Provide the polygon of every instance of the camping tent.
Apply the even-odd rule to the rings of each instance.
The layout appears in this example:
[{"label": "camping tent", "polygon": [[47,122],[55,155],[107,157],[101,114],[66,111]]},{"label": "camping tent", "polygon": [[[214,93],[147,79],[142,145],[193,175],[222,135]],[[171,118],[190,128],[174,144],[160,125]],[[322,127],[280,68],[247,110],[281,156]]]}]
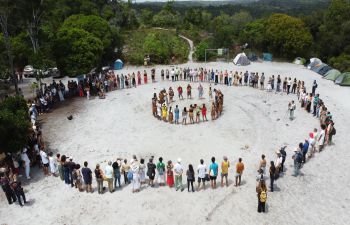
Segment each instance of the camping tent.
[{"label": "camping tent", "polygon": [[119,70],[123,68],[123,62],[119,59],[117,59],[114,64],[114,70]]},{"label": "camping tent", "polygon": [[321,76],[325,76],[325,74],[329,71],[333,69],[333,68],[327,65],[327,66],[322,67],[318,72]]},{"label": "camping tent", "polygon": [[304,65],[306,61],[305,58],[298,57],[294,59],[296,60],[293,61],[294,64],[303,65]]},{"label": "camping tent", "polygon": [[316,58],[311,58],[310,60],[310,64],[308,64],[307,68],[310,69],[311,69],[316,66],[319,65],[323,64],[322,63],[322,61],[320,59]]},{"label": "camping tent", "polygon": [[311,70],[317,73],[319,73],[320,70],[325,67],[328,66],[327,64],[323,63],[320,65],[318,65],[312,68]]},{"label": "camping tent", "polygon": [[272,55],[271,53],[263,53],[263,60],[266,61],[272,61],[273,56]]},{"label": "camping tent", "polygon": [[326,78],[324,79],[335,81],[340,74],[341,74],[338,70],[334,69],[333,69],[329,71],[325,74],[324,78]]},{"label": "camping tent", "polygon": [[345,72],[347,73],[343,73],[338,76],[335,81],[335,83],[340,85],[341,86],[350,86],[350,72]]},{"label": "camping tent", "polygon": [[244,65],[249,65],[250,63],[250,62],[245,53],[241,53],[239,54],[234,58],[233,62],[235,65],[246,66]]},{"label": "camping tent", "polygon": [[257,55],[253,52],[248,53],[248,56],[247,56],[250,61],[257,61],[258,60]]}]

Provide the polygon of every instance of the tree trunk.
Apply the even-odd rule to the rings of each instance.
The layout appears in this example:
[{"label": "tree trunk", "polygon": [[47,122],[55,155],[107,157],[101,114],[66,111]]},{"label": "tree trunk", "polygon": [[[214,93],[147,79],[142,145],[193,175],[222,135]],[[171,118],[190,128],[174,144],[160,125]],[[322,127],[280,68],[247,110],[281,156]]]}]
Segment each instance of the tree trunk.
[{"label": "tree trunk", "polygon": [[4,41],[8,58],[9,62],[11,77],[14,83],[15,89],[17,95],[19,94],[18,85],[18,79],[16,73],[15,75],[13,59],[12,46],[9,35],[8,30],[8,15],[4,13],[3,12],[0,16],[0,23],[4,37]]}]

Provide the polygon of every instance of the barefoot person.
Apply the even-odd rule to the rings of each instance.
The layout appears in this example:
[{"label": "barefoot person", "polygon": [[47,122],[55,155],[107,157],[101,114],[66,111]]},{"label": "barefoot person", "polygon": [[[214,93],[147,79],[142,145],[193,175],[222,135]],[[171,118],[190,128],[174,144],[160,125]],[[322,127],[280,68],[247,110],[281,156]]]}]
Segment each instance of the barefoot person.
[{"label": "barefoot person", "polygon": [[174,186],[174,179],[173,166],[172,161],[169,160],[167,164],[167,184],[170,188]]},{"label": "barefoot person", "polygon": [[187,110],[185,106],[182,112],[182,125],[186,125],[187,123]]},{"label": "barefoot person", "polygon": [[165,184],[165,164],[163,163],[163,159],[164,158],[160,157],[156,167],[157,167],[158,178],[158,182],[159,186],[164,186]]},{"label": "barefoot person", "polygon": [[225,179],[225,183],[227,187],[228,185],[228,172],[230,165],[230,164],[227,157],[225,156],[224,155],[223,160],[221,164],[221,185],[223,188],[224,184],[224,177]]},{"label": "barefoot person", "polygon": [[207,171],[207,167],[204,163],[204,160],[202,159],[201,158],[200,163],[197,168],[198,178],[198,184],[197,191],[201,190],[200,189],[200,185],[202,182],[203,186],[202,184],[204,191],[205,189],[205,183],[206,179],[205,181]]},{"label": "barefoot person", "polygon": [[205,119],[205,121],[208,121],[206,116],[207,110],[206,106],[204,105],[206,104],[203,104],[201,110],[203,123]]},{"label": "barefoot person", "polygon": [[181,158],[178,158],[177,162],[174,167],[175,179],[175,185],[176,191],[181,190],[181,193],[184,189],[183,187],[182,180],[183,168],[181,164]]},{"label": "barefoot person", "polygon": [[241,177],[243,173],[244,169],[244,164],[242,162],[242,158],[239,158],[238,163],[236,165],[236,173],[235,182],[235,186],[240,186],[241,184]]},{"label": "barefoot person", "polygon": [[192,164],[189,164],[189,167],[186,173],[187,177],[187,180],[188,192],[190,192],[190,186],[191,184],[192,192],[194,192],[194,188],[193,184],[195,179],[195,174]]},{"label": "barefoot person", "polygon": [[211,160],[212,163],[210,164],[209,169],[209,174],[211,182],[211,186],[213,190],[214,189],[216,188],[216,181],[218,173],[218,165],[215,161],[215,157],[212,157]]}]

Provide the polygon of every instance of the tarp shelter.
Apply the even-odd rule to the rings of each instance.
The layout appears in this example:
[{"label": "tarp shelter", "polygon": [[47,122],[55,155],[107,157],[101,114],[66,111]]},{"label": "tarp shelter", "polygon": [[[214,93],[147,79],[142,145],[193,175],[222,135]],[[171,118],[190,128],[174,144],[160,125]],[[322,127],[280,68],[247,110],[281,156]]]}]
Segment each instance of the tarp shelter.
[{"label": "tarp shelter", "polygon": [[324,79],[335,81],[340,74],[341,74],[340,71],[336,70],[337,69],[333,69],[329,71],[325,74],[324,78],[326,78]]},{"label": "tarp shelter", "polygon": [[257,61],[258,59],[257,55],[253,52],[247,54],[249,55],[247,56],[250,61]]},{"label": "tarp shelter", "polygon": [[303,65],[305,64],[306,60],[305,58],[298,57],[294,59],[296,60],[293,61],[294,64]]},{"label": "tarp shelter", "polygon": [[333,69],[333,68],[328,65],[323,67],[317,72],[322,76],[326,76],[324,75],[329,71]]},{"label": "tarp shelter", "polygon": [[314,67],[322,64],[322,61],[320,59],[316,58],[312,58],[311,57],[310,62],[307,67],[308,69],[312,69]]},{"label": "tarp shelter", "polygon": [[343,73],[339,75],[335,81],[335,83],[340,85],[341,86],[350,86],[350,72],[345,72],[347,73]]},{"label": "tarp shelter", "polygon": [[250,62],[245,53],[241,53],[239,54],[234,58],[233,62],[235,65],[244,66],[245,66],[250,64]]},{"label": "tarp shelter", "polygon": [[123,62],[119,59],[117,59],[114,64],[114,70],[119,70],[123,68]]},{"label": "tarp shelter", "polygon": [[270,53],[263,53],[263,60],[266,61],[272,61],[273,55]]}]

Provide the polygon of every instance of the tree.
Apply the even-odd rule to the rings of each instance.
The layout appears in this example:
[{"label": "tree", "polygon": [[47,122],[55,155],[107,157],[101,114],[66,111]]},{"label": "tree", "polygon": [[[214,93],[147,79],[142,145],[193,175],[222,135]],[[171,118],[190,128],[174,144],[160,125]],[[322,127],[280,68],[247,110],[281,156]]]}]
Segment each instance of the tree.
[{"label": "tree", "polygon": [[312,43],[312,37],[309,31],[305,26],[302,20],[300,19],[283,14],[272,14],[266,21],[266,36],[268,43],[268,49],[277,55],[289,58],[293,58],[299,55],[303,55],[307,52],[309,47]]},{"label": "tree", "polygon": [[9,67],[12,80],[14,83],[16,94],[19,94],[17,77],[14,70],[13,57],[12,45],[11,43],[9,31],[9,18],[15,7],[14,3],[10,0],[2,0],[0,6],[0,24],[4,38],[3,38],[5,46],[8,59]]},{"label": "tree", "polygon": [[55,43],[55,54],[58,66],[61,72],[70,76],[75,76],[88,73],[101,59],[103,48],[103,44],[101,40],[90,33],[82,29],[78,28],[74,28],[64,27],[57,32]]},{"label": "tree", "polygon": [[332,66],[343,72],[345,72],[350,71],[350,54],[346,54],[344,53],[337,57],[334,57],[330,58],[329,62],[331,66]]},{"label": "tree", "polygon": [[208,51],[206,57],[205,55],[206,49],[214,48],[212,46],[212,40],[208,40],[208,39],[200,42],[196,47],[195,52],[195,56],[198,61],[204,61],[206,58],[207,60],[209,59],[215,55],[212,51]]},{"label": "tree", "polygon": [[29,127],[30,125],[27,110],[27,106],[25,100],[19,96],[9,97],[0,103],[0,152],[16,152],[20,150],[27,144]]},{"label": "tree", "polygon": [[267,51],[267,40],[265,32],[266,28],[265,27],[265,21],[263,20],[257,20],[247,24],[246,25],[242,30],[240,35],[240,39],[241,43],[248,43],[250,48],[256,49],[262,51]]}]

